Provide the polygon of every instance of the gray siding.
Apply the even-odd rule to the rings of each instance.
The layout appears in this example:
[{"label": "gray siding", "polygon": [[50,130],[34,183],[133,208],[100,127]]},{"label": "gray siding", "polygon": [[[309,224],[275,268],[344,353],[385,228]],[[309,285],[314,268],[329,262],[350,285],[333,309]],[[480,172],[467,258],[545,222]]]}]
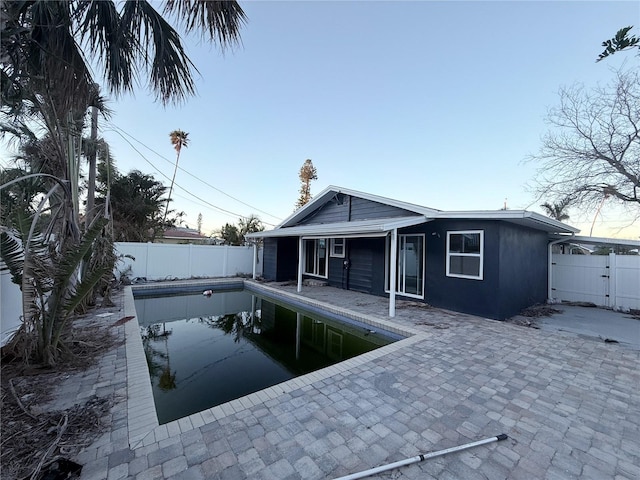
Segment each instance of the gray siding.
[{"label": "gray siding", "polygon": [[273,238],[264,238],[263,257],[263,271],[262,275],[264,279],[271,281],[275,281],[277,273],[277,239]]},{"label": "gray siding", "polygon": [[285,281],[292,280],[297,278],[298,242],[296,237],[285,237],[283,238],[265,238],[263,254],[263,279],[271,281]]},{"label": "gray siding", "polygon": [[351,220],[364,220],[380,218],[386,218],[418,215],[417,213],[391,206],[371,201],[356,197],[352,197],[351,208]]},{"label": "gray siding", "polygon": [[300,221],[297,225],[304,225],[333,223],[382,218],[391,218],[415,215],[419,215],[414,212],[376,202],[367,200],[357,197],[353,197],[342,194],[338,194],[334,199],[329,201]]}]

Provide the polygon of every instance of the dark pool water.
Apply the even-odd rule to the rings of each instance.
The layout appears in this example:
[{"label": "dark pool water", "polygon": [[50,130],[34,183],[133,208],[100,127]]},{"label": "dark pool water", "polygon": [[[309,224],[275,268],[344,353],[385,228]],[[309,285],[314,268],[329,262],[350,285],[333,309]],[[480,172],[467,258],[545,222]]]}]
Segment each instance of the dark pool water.
[{"label": "dark pool water", "polygon": [[144,349],[150,373],[158,419],[161,424],[198,412],[353,357],[398,340],[399,336],[350,320],[342,321],[333,315],[327,316],[294,308],[279,300],[267,298],[242,290],[215,293],[209,297],[197,294],[136,298],[136,307]]}]

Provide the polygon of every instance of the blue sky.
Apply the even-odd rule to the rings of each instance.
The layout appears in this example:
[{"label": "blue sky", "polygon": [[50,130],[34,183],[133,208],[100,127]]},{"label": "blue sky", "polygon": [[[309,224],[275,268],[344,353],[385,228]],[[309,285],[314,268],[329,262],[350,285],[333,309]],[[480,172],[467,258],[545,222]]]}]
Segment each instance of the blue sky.
[{"label": "blue sky", "polygon": [[[203,215],[203,233],[209,233],[227,223],[236,223],[239,216],[257,213],[266,223],[275,224],[292,213],[299,187],[298,171],[306,158],[312,159],[320,178],[311,184],[313,194],[332,184],[445,210],[501,209],[506,198],[508,208],[541,211],[525,184],[533,180],[537,167],[522,160],[538,150],[547,127],[544,121],[547,110],[557,104],[559,88],[579,82],[589,87],[608,82],[621,64],[637,67],[640,58],[630,51],[618,54],[603,62],[594,63],[602,43],[620,28],[632,24],[637,36],[640,32],[640,4],[636,2],[441,2],[321,1],[281,2],[240,2],[250,20],[242,32],[242,46],[224,54],[196,39],[187,40],[188,52],[200,72],[197,82],[198,96],[178,107],[161,107],[141,86],[134,97],[125,97],[110,103],[115,112],[110,124],[103,124],[102,134],[109,142],[121,172],[137,168],[169,183],[175,156],[167,134],[176,128],[189,132],[190,145],[181,154],[180,166],[191,174],[177,171],[174,207],[187,213],[186,222],[194,228],[199,212]],[[640,226],[619,229],[630,221],[622,212],[605,204],[592,235],[639,239]],[[570,209],[571,223],[588,235],[594,213]],[[230,213],[224,213],[189,196],[187,191]],[[123,139],[124,134],[150,164]]]}]

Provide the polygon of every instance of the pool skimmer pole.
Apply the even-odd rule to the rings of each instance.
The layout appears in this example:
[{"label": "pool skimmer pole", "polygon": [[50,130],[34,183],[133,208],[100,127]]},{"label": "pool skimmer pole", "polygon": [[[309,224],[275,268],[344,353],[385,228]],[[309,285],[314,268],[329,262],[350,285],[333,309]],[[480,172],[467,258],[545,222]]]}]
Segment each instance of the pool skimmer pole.
[{"label": "pool skimmer pole", "polygon": [[334,479],[337,480],[353,480],[367,477],[379,473],[397,468],[448,454],[491,443],[504,440],[509,437],[505,434],[500,434],[500,435],[454,447],[434,452],[423,454],[367,470],[341,477]]}]

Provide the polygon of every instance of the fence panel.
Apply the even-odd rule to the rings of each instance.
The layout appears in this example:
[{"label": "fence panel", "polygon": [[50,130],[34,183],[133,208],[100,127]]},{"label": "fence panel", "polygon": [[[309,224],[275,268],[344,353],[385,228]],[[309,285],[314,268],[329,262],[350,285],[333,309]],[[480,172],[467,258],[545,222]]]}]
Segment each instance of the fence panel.
[{"label": "fence panel", "polygon": [[[116,248],[120,254],[134,256],[135,260],[124,258],[121,264],[117,267],[120,272],[131,266],[130,278],[143,277],[149,280],[159,280],[172,278],[225,277],[241,274],[250,275],[253,270],[253,247],[246,246],[181,245],[142,243],[118,242]],[[261,252],[260,250],[257,274],[261,274]]]},{"label": "fence panel", "polygon": [[612,294],[614,303],[613,306],[625,309],[640,309],[640,256],[624,255],[617,255],[615,258],[615,268],[610,272],[614,295]]},{"label": "fence panel", "polygon": [[590,302],[600,306],[624,309],[640,309],[640,256],[624,255],[572,255],[554,254],[552,265],[552,287],[554,298],[563,301],[577,301]]}]

